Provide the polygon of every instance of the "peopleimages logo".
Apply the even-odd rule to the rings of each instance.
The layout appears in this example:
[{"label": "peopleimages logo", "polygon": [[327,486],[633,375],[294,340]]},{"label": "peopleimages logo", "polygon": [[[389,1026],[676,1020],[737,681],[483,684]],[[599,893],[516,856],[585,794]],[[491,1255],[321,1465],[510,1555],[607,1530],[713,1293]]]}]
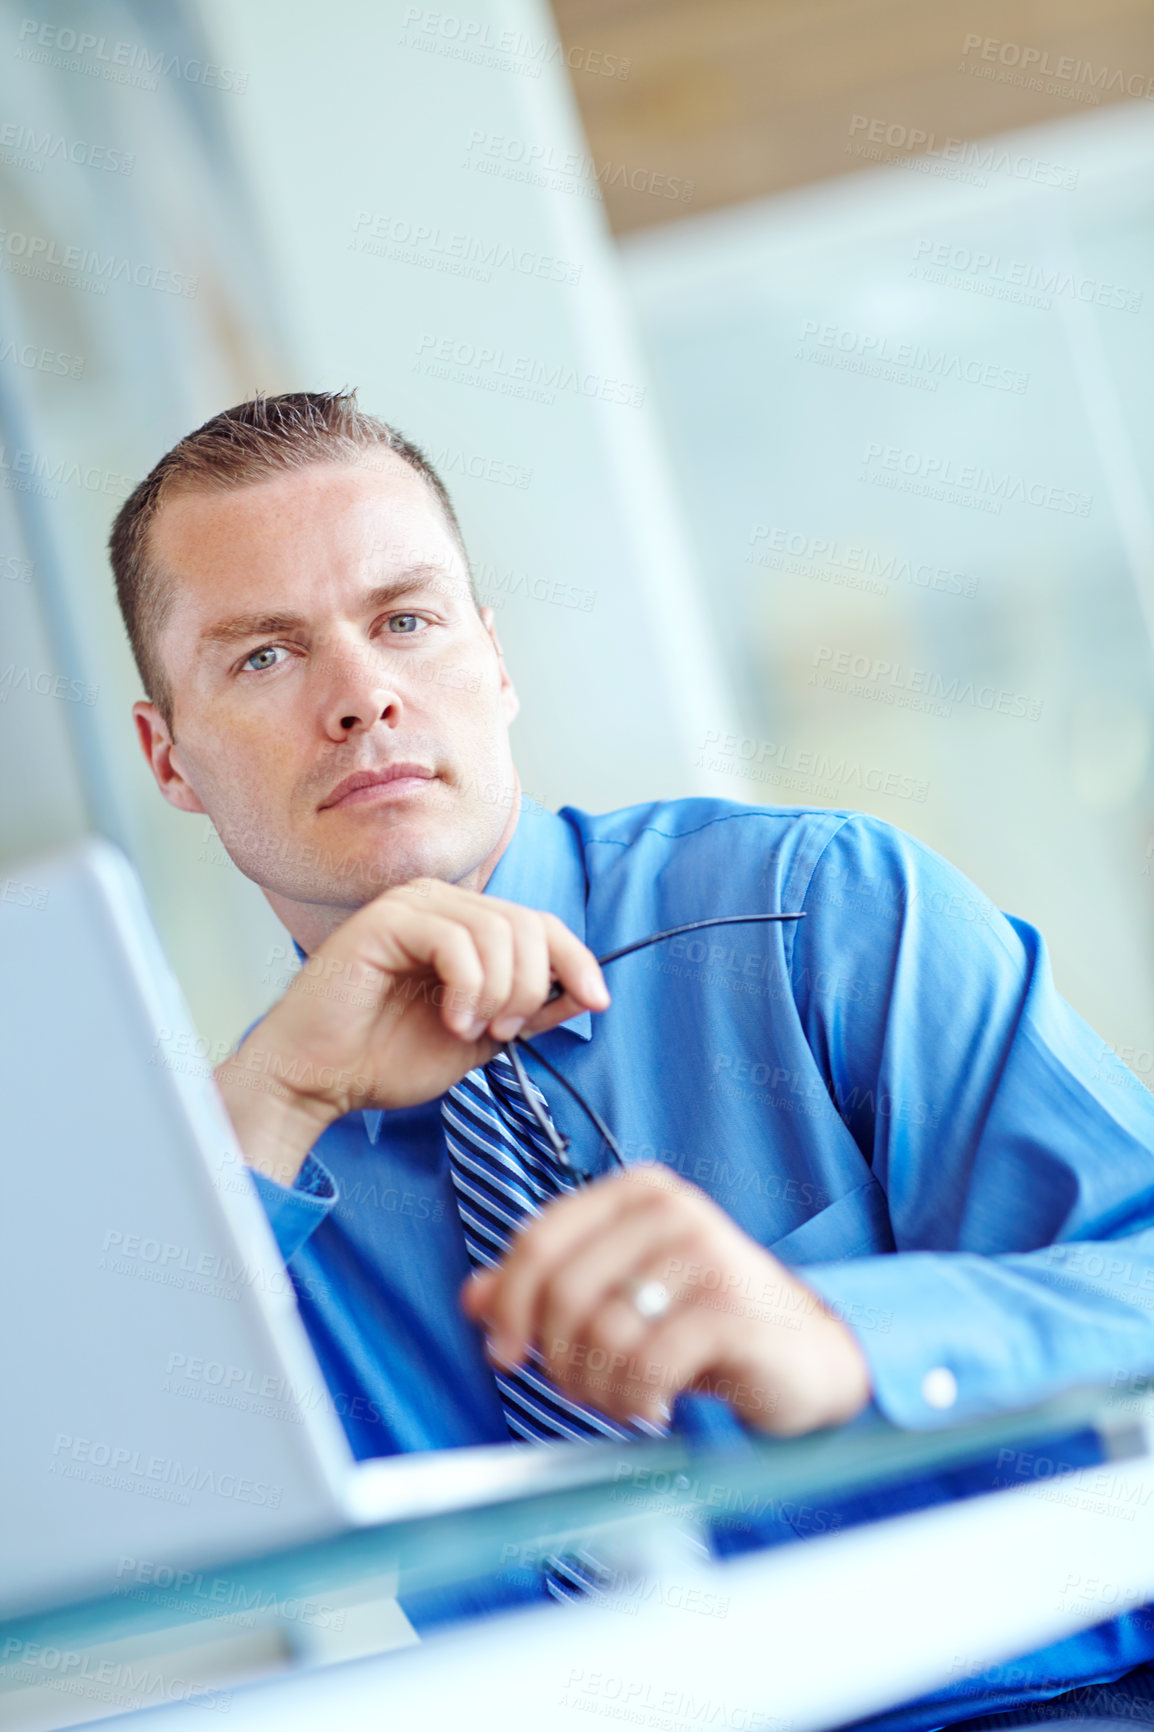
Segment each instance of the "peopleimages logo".
[{"label": "peopleimages logo", "polygon": [[[1147,73],[1133,73],[1105,62],[1098,66],[1071,56],[1053,57],[1049,48],[969,33],[964,40],[962,70],[982,71],[978,62],[992,63],[991,68],[1013,69],[1017,75],[1013,82],[1058,94],[1063,86],[1081,87],[1087,100],[1099,101],[1102,94],[1124,95],[1143,100],[1154,100],[1154,77]],[[975,55],[978,60],[967,66],[966,60]],[[1041,83],[1044,79],[1054,80],[1047,87]]]},{"label": "peopleimages logo", "polygon": [[159,1284],[237,1300],[243,1287],[279,1295],[291,1295],[293,1290],[286,1270],[238,1261],[229,1256],[139,1234],[110,1229],[103,1236],[97,1267],[105,1271]]},{"label": "peopleimages logo", "polygon": [[107,37],[25,17],[21,22],[18,35],[21,46],[15,51],[18,59],[79,71],[122,84],[130,83],[148,90],[158,89],[155,74],[241,95],[247,87],[248,74],[172,52],[122,40],[111,43]]},{"label": "peopleimages logo", "polygon": [[968,288],[998,298],[1007,299],[1049,310],[1055,297],[1064,297],[1104,309],[1139,313],[1144,298],[1140,290],[1075,273],[1056,265],[1046,265],[952,243],[923,238],[915,242],[912,256],[915,262],[911,275],[926,281]]},{"label": "peopleimages logo", "polygon": [[39,132],[31,126],[15,122],[4,122],[0,127],[0,159],[10,166],[26,167],[40,173],[46,161],[65,161],[76,165],[129,175],[135,171],[135,154],[48,131]]},{"label": "peopleimages logo", "polygon": [[1044,701],[1036,697],[923,668],[905,668],[901,663],[831,646],[820,646],[815,650],[809,684],[908,708],[917,709],[949,718],[954,703],[997,714],[1039,720]]},{"label": "peopleimages logo", "polygon": [[411,220],[405,217],[361,210],[356,213],[350,249],[392,260],[470,276],[479,281],[491,282],[493,270],[507,269],[513,274],[573,285],[580,283],[582,265],[530,249],[506,239],[481,238],[464,232],[444,230],[437,224]]},{"label": "peopleimages logo", "polygon": [[880,553],[861,543],[843,542],[835,537],[815,535],[778,526],[755,524],[750,533],[746,562],[881,595],[888,595],[891,582],[973,599],[978,589],[978,577],[948,567],[905,559],[892,552]]},{"label": "peopleimages logo", "polygon": [[936,392],[940,380],[951,380],[1021,395],[1027,390],[1029,375],[999,364],[942,349],[938,350],[911,340],[897,340],[881,333],[863,331],[810,319],[804,322],[799,335],[795,358],[843,368]]},{"label": "peopleimages logo", "polygon": [[58,485],[78,486],[85,491],[124,498],[136,484],[132,477],[91,465],[84,465],[72,459],[52,459],[45,454],[25,449],[14,449],[0,442],[0,485],[19,491],[33,491],[44,497],[55,498]]},{"label": "peopleimages logo", "polygon": [[400,45],[461,59],[472,63],[539,79],[545,66],[554,65],[621,80],[629,76],[631,62],[628,58],[573,44],[565,45],[552,36],[534,38],[512,27],[496,31],[490,21],[409,5],[404,15]]},{"label": "peopleimages logo", "polygon": [[637,408],[644,402],[645,387],[594,373],[587,373],[565,362],[548,362],[527,354],[512,354],[503,348],[424,333],[419,340],[413,370],[429,376],[552,405],[558,392],[570,391],[577,395]]},{"label": "peopleimages logo", "polygon": [[63,280],[72,275],[80,283],[104,285],[99,292],[106,292],[107,283],[126,282],[134,286],[193,299],[198,291],[199,278],[112,253],[104,254],[95,249],[73,244],[60,245],[53,238],[0,227],[0,251],[4,256],[3,268],[15,273],[37,276],[53,271],[63,273]]},{"label": "peopleimages logo", "polygon": [[48,887],[8,877],[0,888],[0,902],[43,911],[47,906],[50,892]]},{"label": "peopleimages logo", "polygon": [[279,1621],[292,1620],[341,1631],[345,1626],[346,1611],[316,1600],[281,1596],[272,1590],[222,1576],[213,1576],[153,1560],[122,1556],[117,1567],[117,1594],[151,1602],[177,1605],[187,1614],[226,1620],[232,1624],[251,1629],[261,1616],[273,1616]]},{"label": "peopleimages logo", "polygon": [[1000,513],[1003,503],[1020,503],[1088,518],[1093,505],[1093,495],[1022,476],[1010,471],[995,471],[978,464],[960,464],[951,457],[872,442],[865,444],[862,462],[870,467],[861,478],[878,485],[922,491],[928,496],[951,498],[957,503],[965,503],[965,495],[994,513]]},{"label": "peopleimages logo", "polygon": [[20,691],[70,702],[82,702],[89,706],[95,705],[100,688],[89,685],[78,679],[44,670],[35,671],[27,667],[17,669],[15,663],[9,663],[6,667],[0,668],[0,704],[7,702],[12,693]]},{"label": "peopleimages logo", "polygon": [[[1014,178],[1045,186],[1073,189],[1078,185],[1079,171],[1020,152],[1012,152],[1003,145],[987,140],[979,142],[951,137],[940,138],[935,132],[883,119],[854,114],[848,127],[851,141],[861,134],[873,145],[883,145],[890,151],[919,154],[915,160],[902,165],[912,167],[924,156],[982,171],[1007,174]],[[988,184],[982,179],[975,182],[980,186]]]},{"label": "peopleimages logo", "polygon": [[928,781],[819,750],[802,749],[782,742],[763,741],[711,729],[706,731],[701,750],[695,760],[695,766],[777,784],[803,791],[841,795],[846,788],[858,788],[925,803],[929,789]]},{"label": "peopleimages logo", "polygon": [[86,363],[84,357],[64,353],[47,347],[27,343],[18,345],[13,339],[0,343],[0,362],[13,364],[29,370],[46,372],[52,375],[78,378],[83,375]]},{"label": "peopleimages logo", "polygon": [[509,461],[474,453],[468,453],[445,446],[429,453],[431,461],[442,478],[460,476],[525,490],[531,482],[533,471]]},{"label": "peopleimages logo", "polygon": [[[22,1684],[94,1700],[104,1708],[136,1709],[158,1701],[188,1702],[201,1709],[228,1712],[232,1703],[232,1691],[221,1691],[208,1684],[173,1675],[155,1660],[114,1660],[101,1656],[99,1649],[68,1649],[10,1635],[0,1648],[0,1663],[7,1689]],[[74,1715],[61,1724],[75,1724]],[[91,1721],[88,1712],[84,1712],[84,1723]]]},{"label": "peopleimages logo", "polygon": [[692,201],[696,182],[655,170],[606,159],[601,164],[588,154],[571,151],[564,152],[551,143],[535,142],[475,129],[470,133],[464,165],[475,171],[575,194],[599,198],[603,187],[621,188],[688,203]]},{"label": "peopleimages logo", "polygon": [[191,1492],[204,1492],[239,1502],[275,1509],[280,1506],[284,1488],[230,1472],[183,1462],[176,1458],[147,1454],[131,1446],[58,1433],[54,1442],[50,1472],[116,1489],[162,1497],[169,1491],[177,1494],[165,1500],[188,1504]]},{"label": "peopleimages logo", "polygon": [[[327,1385],[298,1385],[285,1378],[258,1374],[250,1368],[174,1351],[169,1356],[164,1392],[214,1405],[234,1407],[297,1424],[303,1423],[305,1413],[323,1409],[340,1418],[375,1424],[383,1424],[383,1415],[375,1402],[365,1395],[330,1391]],[[355,1195],[347,1199],[354,1202],[361,1200]]]}]

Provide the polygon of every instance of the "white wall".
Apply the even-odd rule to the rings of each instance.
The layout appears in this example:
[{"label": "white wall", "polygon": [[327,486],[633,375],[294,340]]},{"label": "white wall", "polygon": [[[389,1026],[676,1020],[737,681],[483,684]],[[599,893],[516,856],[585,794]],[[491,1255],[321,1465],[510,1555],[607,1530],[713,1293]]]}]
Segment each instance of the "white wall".
[{"label": "white wall", "polygon": [[[642,360],[624,318],[613,250],[599,201],[567,188],[572,175],[535,185],[485,144],[504,139],[510,154],[556,164],[585,152],[568,78],[547,10],[529,0],[485,0],[464,19],[440,11],[340,1],[326,8],[323,30],[311,5],[212,1],[207,12],[226,59],[255,68],[246,102],[235,109],[237,146],[258,203],[293,336],[293,380],[315,386],[357,384],[364,404],[399,426],[443,463],[479,572],[479,590],[493,598],[525,709],[515,743],[526,786],[550,805],[570,801],[598,807],[695,789],[692,746],[704,716],[727,706],[720,666],[696,597],[675,496],[661,462]],[[534,583],[543,599],[509,594]],[[470,463],[497,479],[463,475]],[[561,388],[537,382],[560,370]]]},{"label": "white wall", "polygon": [[[665,468],[641,359],[624,316],[614,253],[599,202],[571,173],[536,181],[477,171],[495,138],[559,164],[584,153],[569,81],[546,9],[527,0],[487,0],[471,8],[472,58],[450,34],[402,25],[409,8],[340,1],[326,6],[214,0],[187,15],[175,9],[152,22],[188,54],[229,69],[226,89],[162,75],[153,89],[123,86],[43,62],[3,61],[7,110],[18,115],[51,114],[61,128],[135,153],[133,175],[100,177],[65,162],[40,175],[7,168],[8,208],[60,241],[115,248],[198,276],[196,296],[176,298],[120,286],[106,296],[12,280],[25,327],[41,292],[40,340],[87,356],[84,377],[45,385],[35,435],[49,447],[124,475],[112,494],[59,491],[49,505],[74,659],[100,697],[80,714],[29,697],[0,710],[0,748],[17,767],[6,856],[61,840],[93,823],[114,829],[138,860],[165,941],[205,1038],[214,1052],[274,998],[285,937],[258,893],[227,862],[205,823],[166,808],[140,762],[127,711],[138,690],[115,611],[102,543],[122,494],[182,432],[251,391],[358,386],[362,403],[414,437],[444,469],[523,700],[514,742],[526,789],[544,802],[601,808],[709,787],[693,753],[704,722],[729,711],[708,613],[699,605],[675,492]],[[89,8],[83,29],[135,42],[142,26],[114,0]],[[34,594],[12,586],[2,629],[40,630]],[[413,250],[372,239],[396,222],[424,231]],[[430,370],[440,345],[486,359]],[[19,41],[20,7],[0,0],[0,28]],[[504,36],[513,52],[489,57],[477,42]],[[467,271],[429,268],[461,257],[471,257]],[[536,396],[513,390],[532,373]]]},{"label": "white wall", "polygon": [[[925,158],[648,232],[624,247],[624,268],[667,424],[699,556],[710,555],[732,689],[742,705],[744,748],[766,779],[746,782],[741,749],[721,758],[740,797],[864,807],[916,834],[963,867],[1002,907],[1039,925],[1051,943],[1059,986],[1148,1082],[1154,1082],[1154,666],[1154,417],[1149,386],[1154,360],[1154,112],[1141,101],[977,145],[966,161]],[[960,579],[956,592],[922,585],[926,571]],[[839,786],[827,770],[841,764],[864,774]],[[961,694],[942,704],[920,702],[934,691]]]}]

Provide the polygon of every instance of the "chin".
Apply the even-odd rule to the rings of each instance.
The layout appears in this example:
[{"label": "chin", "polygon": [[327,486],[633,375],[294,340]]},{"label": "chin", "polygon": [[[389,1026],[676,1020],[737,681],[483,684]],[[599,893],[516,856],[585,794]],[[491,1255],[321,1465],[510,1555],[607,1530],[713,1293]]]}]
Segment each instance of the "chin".
[{"label": "chin", "polygon": [[462,861],[462,839],[459,834],[446,833],[443,826],[426,826],[417,821],[402,822],[392,826],[376,847],[362,845],[350,850],[350,868],[357,864],[356,876],[367,886],[370,897],[392,887],[424,876],[451,881],[468,870],[467,859]]}]

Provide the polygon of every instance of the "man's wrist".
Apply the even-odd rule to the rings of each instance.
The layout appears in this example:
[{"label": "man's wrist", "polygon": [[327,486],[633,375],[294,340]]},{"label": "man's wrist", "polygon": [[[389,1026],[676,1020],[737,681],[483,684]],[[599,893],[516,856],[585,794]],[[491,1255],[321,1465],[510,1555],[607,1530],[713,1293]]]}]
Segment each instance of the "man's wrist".
[{"label": "man's wrist", "polygon": [[279,1080],[245,1067],[242,1051],[222,1063],[213,1075],[235,1130],[246,1163],[286,1188],[293,1184],[307,1155],[336,1115],[328,1105],[299,1095]]}]

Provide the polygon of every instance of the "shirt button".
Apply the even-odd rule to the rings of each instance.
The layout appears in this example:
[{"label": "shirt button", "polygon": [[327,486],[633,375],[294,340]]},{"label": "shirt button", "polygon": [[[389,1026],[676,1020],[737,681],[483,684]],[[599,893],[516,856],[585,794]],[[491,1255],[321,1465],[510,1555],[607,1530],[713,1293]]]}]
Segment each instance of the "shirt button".
[{"label": "shirt button", "polygon": [[958,1388],[956,1377],[947,1367],[938,1366],[929,1370],[922,1379],[921,1390],[922,1397],[926,1405],[937,1410],[944,1410],[953,1406],[957,1400]]}]

